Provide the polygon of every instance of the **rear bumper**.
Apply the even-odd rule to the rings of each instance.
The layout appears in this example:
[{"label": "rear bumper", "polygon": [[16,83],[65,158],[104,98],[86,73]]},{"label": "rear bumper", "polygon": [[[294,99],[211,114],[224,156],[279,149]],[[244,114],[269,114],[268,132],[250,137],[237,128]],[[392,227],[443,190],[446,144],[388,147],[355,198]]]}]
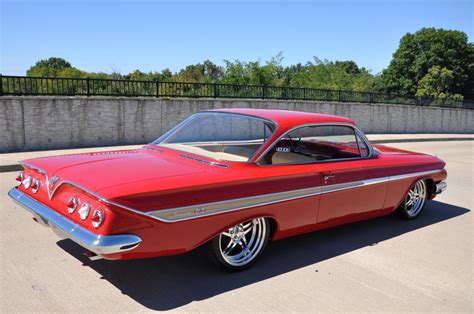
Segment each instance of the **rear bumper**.
[{"label": "rear bumper", "polygon": [[37,222],[52,229],[56,234],[63,238],[68,238],[97,255],[102,255],[126,252],[136,248],[142,242],[138,236],[129,234],[119,235],[102,235],[96,234],[84,228],[45,205],[39,202],[16,188],[12,188],[8,194],[13,200],[33,214]]},{"label": "rear bumper", "polygon": [[439,182],[435,187],[436,189],[435,193],[437,194],[440,194],[441,193],[447,189],[447,182],[443,181]]}]

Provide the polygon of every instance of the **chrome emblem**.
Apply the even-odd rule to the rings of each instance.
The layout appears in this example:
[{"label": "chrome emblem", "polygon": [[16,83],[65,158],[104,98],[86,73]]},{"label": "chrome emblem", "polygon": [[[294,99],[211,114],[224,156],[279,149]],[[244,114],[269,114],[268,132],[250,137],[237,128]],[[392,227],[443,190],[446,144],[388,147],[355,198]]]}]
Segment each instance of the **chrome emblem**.
[{"label": "chrome emblem", "polygon": [[51,181],[51,185],[54,185],[60,178],[57,176],[53,176]]},{"label": "chrome emblem", "polygon": [[206,212],[206,209],[203,207],[198,208],[194,209],[194,213],[196,214],[200,214]]}]

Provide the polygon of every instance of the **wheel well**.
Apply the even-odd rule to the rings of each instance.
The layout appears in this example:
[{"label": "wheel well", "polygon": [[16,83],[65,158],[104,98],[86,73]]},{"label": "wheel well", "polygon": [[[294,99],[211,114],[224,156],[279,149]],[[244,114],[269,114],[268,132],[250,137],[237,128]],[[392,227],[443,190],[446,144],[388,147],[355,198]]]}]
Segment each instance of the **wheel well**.
[{"label": "wheel well", "polygon": [[269,239],[273,239],[274,236],[278,228],[278,224],[275,218],[271,217],[266,217],[268,221],[270,226],[270,230]]},{"label": "wheel well", "polygon": [[433,192],[434,183],[433,179],[432,179],[428,178],[430,179],[425,179],[426,185],[427,185],[427,189],[428,193],[427,198],[430,199],[432,198],[434,191]]}]

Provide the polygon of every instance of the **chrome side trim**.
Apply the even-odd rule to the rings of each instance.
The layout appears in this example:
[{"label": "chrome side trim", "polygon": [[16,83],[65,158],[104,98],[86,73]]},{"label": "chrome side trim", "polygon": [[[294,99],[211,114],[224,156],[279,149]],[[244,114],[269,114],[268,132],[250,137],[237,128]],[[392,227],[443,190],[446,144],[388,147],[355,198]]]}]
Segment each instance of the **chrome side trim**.
[{"label": "chrome side trim", "polygon": [[429,170],[431,171],[426,171],[414,173],[405,174],[401,175],[392,176],[390,177],[391,181],[404,179],[409,178],[416,176],[420,176],[432,174],[440,172],[440,170]]},{"label": "chrome side trim", "polygon": [[68,238],[92,252],[99,255],[118,253],[129,251],[135,249],[142,241],[138,236],[130,234],[114,235],[100,235],[92,232],[79,225],[62,215],[45,205],[39,202],[16,188],[12,188],[8,194],[13,200],[34,215],[37,221],[42,224],[49,227],[58,235],[64,238]]},{"label": "chrome side trim", "polygon": [[328,185],[322,187],[322,193],[329,193],[354,188],[371,185],[375,184],[384,183],[390,181],[390,177],[382,177],[380,178],[368,179],[366,180],[349,182],[347,183]]},{"label": "chrome side trim", "polygon": [[229,212],[248,208],[267,205],[321,194],[321,186],[316,187],[290,191],[261,195],[249,197],[196,205],[187,206],[150,212],[148,214],[163,221],[170,222],[174,222],[217,214],[225,212]]},{"label": "chrome side trim", "polygon": [[307,197],[334,192],[344,190],[385,182],[389,181],[389,177],[338,184],[323,186],[318,186],[310,188],[281,192],[242,198],[203,204],[182,207],[149,212],[148,214],[162,221],[173,222],[191,219],[240,210],[255,207],[268,205]]},{"label": "chrome side trim", "polygon": [[207,216],[221,213],[234,211],[254,207],[268,205],[281,202],[303,198],[333,192],[385,182],[389,181],[389,177],[381,178],[324,186],[318,186],[310,188],[288,191],[242,198],[197,205],[188,206],[170,209],[149,212],[149,215],[156,217],[163,221],[172,222]]},{"label": "chrome side trim", "polygon": [[420,176],[439,172],[441,170],[433,170],[402,175],[391,177],[390,176],[384,177],[338,184],[318,186],[310,188],[281,192],[223,201],[195,205],[169,209],[159,210],[148,212],[149,215],[165,222],[174,222],[204,217],[212,215],[230,212],[248,208],[268,205],[276,203],[329,193],[376,184],[397,180]]},{"label": "chrome side trim", "polygon": [[[102,202],[116,206],[150,218],[153,218],[165,222],[174,222],[192,219],[254,207],[263,206],[286,201],[322,194],[329,193],[375,184],[421,176],[437,173],[443,170],[431,170],[400,175],[383,177],[330,185],[317,186],[309,188],[254,196],[201,204],[160,210],[153,210],[148,212],[144,212],[109,200],[94,192],[80,185],[68,180],[64,180],[57,184],[50,196],[50,200],[55,192],[61,185],[66,183],[76,187],[93,196]],[[32,166],[31,168],[35,169],[45,174],[47,179],[47,175],[42,169]]]}]

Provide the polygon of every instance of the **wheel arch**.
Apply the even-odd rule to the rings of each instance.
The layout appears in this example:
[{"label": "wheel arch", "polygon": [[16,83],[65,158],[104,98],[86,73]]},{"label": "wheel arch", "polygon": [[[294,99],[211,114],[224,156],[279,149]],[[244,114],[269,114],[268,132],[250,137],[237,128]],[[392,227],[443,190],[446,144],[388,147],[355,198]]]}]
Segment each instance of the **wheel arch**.
[{"label": "wheel arch", "polygon": [[272,240],[273,240],[274,237],[279,229],[279,225],[277,220],[275,217],[271,216],[266,216],[268,217],[264,217],[268,220],[270,227],[269,239]]},{"label": "wheel arch", "polygon": [[432,199],[435,194],[434,187],[434,182],[433,178],[429,178],[431,177],[425,179],[425,180],[427,187],[427,193],[428,191],[427,199],[430,200]]},{"label": "wheel arch", "polygon": [[205,244],[209,242],[221,233],[228,229],[229,228],[240,223],[251,220],[257,218],[264,218],[268,221],[270,228],[269,236],[269,240],[273,240],[273,238],[277,233],[279,229],[279,224],[276,218],[272,215],[267,215],[263,214],[261,215],[256,215],[247,217],[243,219],[242,218],[235,220],[234,220],[228,224],[223,228],[220,228],[218,231],[214,232],[208,237],[203,241],[202,241],[197,245],[186,251],[189,251],[195,248]]}]

